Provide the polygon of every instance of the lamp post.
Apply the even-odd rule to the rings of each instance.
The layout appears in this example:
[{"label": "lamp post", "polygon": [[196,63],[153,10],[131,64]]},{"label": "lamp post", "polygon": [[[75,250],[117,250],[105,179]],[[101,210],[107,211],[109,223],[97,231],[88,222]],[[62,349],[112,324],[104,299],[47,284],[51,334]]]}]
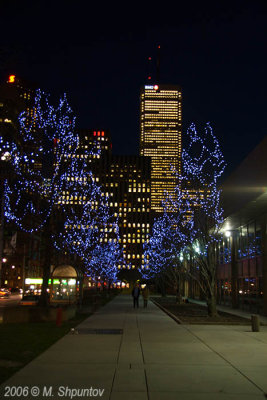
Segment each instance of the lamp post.
[{"label": "lamp post", "polygon": [[0,165],[0,288],[2,285],[2,270],[3,256],[4,234],[4,184],[5,180],[9,175],[9,167],[10,153],[6,152],[5,152],[1,154]]},{"label": "lamp post", "polygon": [[224,235],[230,239],[231,257],[231,298],[232,308],[239,308],[239,298],[238,277],[238,269],[236,253],[236,240],[237,232],[234,230],[227,230]]}]

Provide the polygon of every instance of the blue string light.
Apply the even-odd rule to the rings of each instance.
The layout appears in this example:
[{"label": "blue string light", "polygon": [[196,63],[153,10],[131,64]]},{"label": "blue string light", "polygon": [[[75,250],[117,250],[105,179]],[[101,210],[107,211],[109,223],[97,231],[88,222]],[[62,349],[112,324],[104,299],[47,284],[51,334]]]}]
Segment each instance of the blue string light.
[{"label": "blue string light", "polygon": [[[19,125],[19,139],[15,142],[8,142],[0,135],[0,154],[9,153],[9,161],[13,171],[12,178],[5,181],[5,216],[8,221],[13,221],[20,229],[29,233],[41,232],[51,219],[55,218],[53,233],[51,232],[55,247],[59,250],[68,252],[77,255],[83,260],[87,270],[94,274],[99,273],[114,279],[121,252],[119,242],[117,221],[110,213],[108,199],[102,192],[88,166],[88,159],[99,156],[100,148],[86,149],[80,147],[80,141],[75,129],[75,118],[65,95],[61,98],[57,107],[52,106],[49,102],[49,96],[40,90],[37,90],[32,109],[21,113],[18,119]],[[95,267],[97,254],[101,260],[101,271]],[[110,233],[109,242],[105,244],[107,228]]]}]

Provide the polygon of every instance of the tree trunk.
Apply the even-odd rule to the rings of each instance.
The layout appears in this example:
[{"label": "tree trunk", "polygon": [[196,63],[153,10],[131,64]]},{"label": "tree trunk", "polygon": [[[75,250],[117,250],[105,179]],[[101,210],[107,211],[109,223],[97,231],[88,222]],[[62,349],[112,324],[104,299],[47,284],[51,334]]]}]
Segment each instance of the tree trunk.
[{"label": "tree trunk", "polygon": [[157,287],[159,291],[160,292],[162,297],[166,297],[166,292],[165,285],[164,281],[162,277],[159,277],[157,280]]},{"label": "tree trunk", "polygon": [[208,316],[211,317],[215,317],[219,314],[217,314],[216,300],[216,296],[213,294],[209,294],[209,298],[208,296],[207,300]]},{"label": "tree trunk", "polygon": [[182,298],[182,296],[178,288],[176,295],[176,304],[182,304],[183,303]]},{"label": "tree trunk", "polygon": [[43,248],[44,253],[43,274],[43,278],[42,289],[39,301],[39,305],[42,306],[48,306],[49,304],[48,281],[50,277],[50,272],[53,248],[51,236],[52,236],[51,223],[50,224],[51,216],[44,227],[43,236],[44,250]]},{"label": "tree trunk", "polygon": [[175,288],[176,290],[176,304],[182,304],[182,294],[181,285],[181,281],[180,276],[177,284]]}]

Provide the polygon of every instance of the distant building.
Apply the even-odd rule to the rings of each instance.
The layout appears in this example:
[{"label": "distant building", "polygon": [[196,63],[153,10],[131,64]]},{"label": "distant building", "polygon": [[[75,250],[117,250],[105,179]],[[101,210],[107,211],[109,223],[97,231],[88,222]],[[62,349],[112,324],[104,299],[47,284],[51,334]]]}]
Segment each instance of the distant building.
[{"label": "distant building", "polygon": [[164,197],[164,191],[172,193],[177,183],[177,179],[171,171],[171,165],[180,175],[181,171],[182,136],[182,97],[181,90],[178,86],[170,85],[146,85],[141,88],[140,99],[140,156],[149,156],[151,159],[151,209],[155,212],[162,212],[161,202]]},{"label": "distant building", "polygon": [[[88,149],[96,149],[101,151],[100,154],[94,155],[88,157],[88,167],[93,171],[97,184],[101,185],[103,193],[109,197],[109,201],[110,211],[119,222],[120,236],[121,244],[123,249],[124,261],[118,268],[139,269],[144,266],[143,243],[147,240],[150,229],[150,184],[151,162],[149,157],[136,156],[112,155],[112,147],[111,138],[109,132],[105,130],[90,130],[79,131],[80,145],[80,156],[87,153]],[[112,235],[108,232],[105,232],[103,241],[108,241]]]},{"label": "distant building", "polygon": [[89,157],[89,162],[91,163],[93,159],[97,159],[107,154],[111,154],[112,148],[112,144],[110,134],[108,130],[98,129],[99,130],[89,129],[83,129],[78,131],[79,137],[79,152],[82,154],[88,153],[88,150],[94,150],[95,152],[99,151],[99,157]]},{"label": "distant building", "polygon": [[[135,156],[124,156],[110,155],[103,158],[100,163],[99,175],[104,193],[108,195],[110,199],[110,208],[115,217],[119,217],[120,238],[124,256],[124,263],[118,268],[139,269],[144,267],[143,244],[148,238],[150,230],[150,159],[145,157]],[[107,236],[105,240],[109,240]]]},{"label": "distant building", "polygon": [[23,111],[27,111],[29,115],[33,115],[33,105],[35,93],[35,89],[34,85],[26,82],[14,75],[9,75],[8,80],[0,85],[0,124],[7,127],[9,126],[13,128],[18,129],[18,118],[19,114]]}]

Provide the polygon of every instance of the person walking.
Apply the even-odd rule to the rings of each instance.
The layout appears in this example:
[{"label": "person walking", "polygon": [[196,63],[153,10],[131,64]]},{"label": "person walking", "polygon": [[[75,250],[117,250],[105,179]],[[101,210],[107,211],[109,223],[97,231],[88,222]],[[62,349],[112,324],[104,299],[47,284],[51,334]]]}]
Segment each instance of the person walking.
[{"label": "person walking", "polygon": [[149,295],[149,289],[147,285],[146,285],[144,289],[143,288],[142,293],[144,304],[144,308],[147,308],[148,301]]},{"label": "person walking", "polygon": [[133,305],[135,309],[135,307],[139,308],[139,302],[140,288],[138,284],[136,284],[132,291],[133,301]]}]

